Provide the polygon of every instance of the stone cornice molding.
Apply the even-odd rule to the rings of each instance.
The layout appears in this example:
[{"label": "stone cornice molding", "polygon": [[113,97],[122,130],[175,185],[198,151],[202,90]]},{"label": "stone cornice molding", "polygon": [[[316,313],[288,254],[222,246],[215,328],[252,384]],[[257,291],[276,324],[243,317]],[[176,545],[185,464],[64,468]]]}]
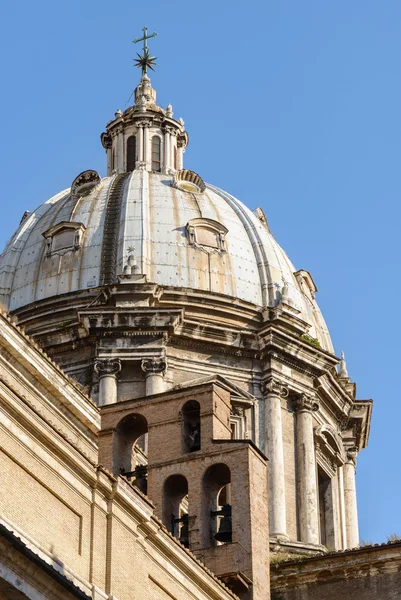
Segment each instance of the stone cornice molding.
[{"label": "stone cornice molding", "polygon": [[295,412],[314,412],[319,410],[320,404],[314,395],[303,393],[294,401]]},{"label": "stone cornice molding", "polygon": [[286,365],[295,370],[311,377],[315,377],[315,373],[308,369],[302,366],[304,363],[299,363],[294,360],[290,360],[290,359],[277,352],[273,351],[269,351],[267,354],[269,358],[274,359],[281,363]]},{"label": "stone cornice molding", "polygon": [[0,344],[23,364],[26,370],[46,386],[57,399],[94,433],[98,433],[100,425],[99,412],[95,405],[78,387],[77,383],[65,373],[61,369],[36,343],[33,339],[28,336],[12,323],[8,316],[0,312]]},{"label": "stone cornice molding", "polygon": [[94,369],[99,378],[106,376],[112,376],[116,377],[121,370],[122,366],[121,367],[121,362],[119,358],[108,358],[104,359],[95,359]]},{"label": "stone cornice molding", "polygon": [[143,359],[141,364],[141,368],[147,375],[160,374],[164,375],[167,368],[167,361],[163,358],[152,358],[148,359]]},{"label": "stone cornice molding", "polygon": [[262,389],[263,393],[267,396],[279,396],[282,398],[287,398],[289,394],[288,386],[283,382],[276,378],[271,377],[267,381],[262,383]]}]

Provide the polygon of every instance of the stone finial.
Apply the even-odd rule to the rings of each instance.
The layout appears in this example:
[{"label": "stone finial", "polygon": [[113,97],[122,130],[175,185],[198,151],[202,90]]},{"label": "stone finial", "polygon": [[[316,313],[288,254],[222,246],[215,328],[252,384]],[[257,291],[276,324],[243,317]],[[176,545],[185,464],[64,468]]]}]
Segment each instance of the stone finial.
[{"label": "stone finial", "polygon": [[30,214],[30,211],[28,210],[26,210],[23,215],[20,221],[20,226],[23,223]]},{"label": "stone finial", "polygon": [[128,256],[127,261],[123,269],[123,274],[126,275],[130,275],[135,274],[135,272],[137,268],[137,262],[134,254],[133,253],[135,249],[135,247],[134,246],[130,246],[127,250],[131,253]]},{"label": "stone finial", "polygon": [[284,284],[281,292],[281,302],[285,304],[289,304],[290,303],[289,296],[289,290],[287,281],[284,281],[283,284]]},{"label": "stone finial", "polygon": [[131,253],[128,257],[126,265],[124,267],[123,271],[125,275],[129,275],[134,274],[136,269],[137,269],[137,264],[135,256]]},{"label": "stone finial", "polygon": [[173,112],[172,105],[170,104],[168,104],[166,108],[166,116],[170,118],[174,117],[173,116]]},{"label": "stone finial", "polygon": [[115,113],[115,118],[119,118],[122,117],[123,113],[122,113],[121,109],[117,109],[117,111]]},{"label": "stone finial", "polygon": [[346,362],[344,357],[344,353],[342,350],[341,355],[341,357],[339,369],[339,377],[342,378],[347,378],[349,377],[347,369]]},{"label": "stone finial", "polygon": [[185,124],[185,123],[183,118],[181,116],[178,120],[178,121],[183,128]]},{"label": "stone finial", "polygon": [[156,104],[156,93],[152,86],[149,78],[146,74],[143,75],[139,84],[135,90],[134,94],[135,100],[135,104],[137,108],[140,112],[146,112],[146,109],[149,104]]}]

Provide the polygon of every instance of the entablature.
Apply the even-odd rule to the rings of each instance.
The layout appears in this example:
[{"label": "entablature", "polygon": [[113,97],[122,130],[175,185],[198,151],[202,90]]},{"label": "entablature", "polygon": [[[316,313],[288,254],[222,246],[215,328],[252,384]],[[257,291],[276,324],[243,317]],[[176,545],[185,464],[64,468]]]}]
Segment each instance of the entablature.
[{"label": "entablature", "polygon": [[373,401],[370,399],[368,400],[358,400],[353,403],[349,415],[349,420],[347,424],[352,430],[353,435],[356,447],[359,451],[367,446],[370,430],[371,417],[373,405]]},{"label": "entablature", "polygon": [[90,334],[115,335],[124,335],[128,336],[137,335],[155,335],[165,333],[172,334],[182,321],[183,317],[183,309],[178,308],[174,309],[161,308],[157,307],[136,307],[134,311],[129,307],[120,307],[101,306],[92,308],[82,309],[78,311],[78,316],[85,328]]}]

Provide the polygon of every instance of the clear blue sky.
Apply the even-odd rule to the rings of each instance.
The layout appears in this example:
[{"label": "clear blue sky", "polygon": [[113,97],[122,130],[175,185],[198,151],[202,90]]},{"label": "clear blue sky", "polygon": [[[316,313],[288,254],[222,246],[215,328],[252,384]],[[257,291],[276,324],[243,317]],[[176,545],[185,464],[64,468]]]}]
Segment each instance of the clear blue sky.
[{"label": "clear blue sky", "polygon": [[145,24],[160,34],[151,46],[160,64],[152,79],[162,106],[172,103],[176,117],[183,116],[191,139],[184,163],[207,180],[237,196],[251,208],[263,206],[275,236],[298,268],[310,270],[319,288],[318,300],[329,326],[337,354],[344,348],[351,377],[357,382],[358,397],[375,399],[369,447],[359,457],[357,473],[361,539],[382,542],[393,532],[401,533],[401,478],[400,317],[400,273],[401,45],[401,0],[284,0],[212,1],[154,0],[150,2],[88,0],[61,2],[46,0],[8,2],[1,6],[0,69],[2,212],[0,224],[0,246],[4,246],[26,209],[32,209],[71,183],[78,173],[91,167],[105,175],[105,156],[98,137],[118,107],[123,110],[140,74],[132,66],[135,49],[131,41]]}]

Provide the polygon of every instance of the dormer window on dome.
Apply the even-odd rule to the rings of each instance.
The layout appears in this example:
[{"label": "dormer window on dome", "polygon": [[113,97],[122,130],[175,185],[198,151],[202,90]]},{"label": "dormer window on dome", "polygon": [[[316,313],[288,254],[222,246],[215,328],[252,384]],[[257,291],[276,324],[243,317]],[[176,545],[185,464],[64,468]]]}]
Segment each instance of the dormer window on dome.
[{"label": "dormer window on dome", "polygon": [[196,218],[189,221],[187,225],[187,229],[189,241],[190,244],[203,249],[212,249],[222,251],[226,251],[225,237],[228,232],[228,229],[218,222],[211,219],[201,218]]},{"label": "dormer window on dome", "polygon": [[83,236],[86,228],[82,223],[62,221],[50,228],[42,234],[46,241],[46,257],[49,257],[55,254],[64,254],[70,251],[77,251],[81,248]]},{"label": "dormer window on dome", "polygon": [[311,275],[308,271],[304,270],[298,270],[294,274],[299,285],[301,289],[305,296],[311,300],[315,300],[315,294],[318,290],[313,279]]}]

